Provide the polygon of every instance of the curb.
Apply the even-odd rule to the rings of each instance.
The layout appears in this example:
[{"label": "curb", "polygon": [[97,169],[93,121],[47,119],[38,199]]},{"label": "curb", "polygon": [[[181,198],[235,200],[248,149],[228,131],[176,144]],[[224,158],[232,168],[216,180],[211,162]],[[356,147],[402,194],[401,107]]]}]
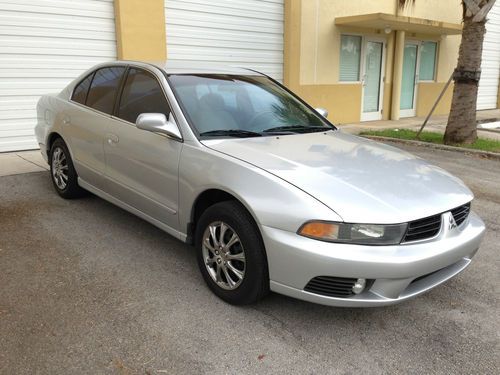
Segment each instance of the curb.
[{"label": "curb", "polygon": [[442,150],[457,152],[473,156],[495,160],[500,160],[500,153],[499,153],[469,149],[446,145],[419,141],[415,140],[409,140],[394,138],[380,136],[362,135],[362,137],[374,140],[379,141],[398,143],[431,148]]},{"label": "curb", "polygon": [[500,133],[500,129],[496,128],[491,129],[485,128],[477,128],[478,131],[490,132],[495,133]]}]

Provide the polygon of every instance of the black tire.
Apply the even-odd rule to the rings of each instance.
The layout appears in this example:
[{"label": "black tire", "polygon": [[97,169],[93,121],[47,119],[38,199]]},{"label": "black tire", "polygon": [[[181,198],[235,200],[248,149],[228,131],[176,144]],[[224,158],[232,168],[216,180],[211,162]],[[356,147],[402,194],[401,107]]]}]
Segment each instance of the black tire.
[{"label": "black tire", "polygon": [[[50,174],[53,185],[57,193],[62,197],[66,199],[71,199],[78,198],[86,194],[86,191],[78,185],[78,176],[75,169],[68,149],[64,141],[60,138],[57,138],[52,144],[49,155]],[[64,158],[63,165],[65,168],[67,180],[63,187],[60,182],[62,180],[56,177],[56,172],[54,164],[54,158],[61,154],[61,152]]]},{"label": "black tire", "polygon": [[[269,293],[269,281],[267,259],[263,242],[259,231],[253,219],[246,209],[239,202],[233,201],[225,201],[214,205],[208,208],[201,216],[196,226],[195,243],[197,254],[197,259],[199,267],[205,281],[210,289],[220,298],[226,302],[235,305],[242,305],[254,303],[263,298]],[[244,250],[244,255],[246,259],[244,275],[240,283],[235,289],[229,290],[225,289],[217,284],[210,274],[204,257],[202,243],[205,232],[209,226],[216,222],[222,222],[229,225],[230,229],[236,233]]]}]

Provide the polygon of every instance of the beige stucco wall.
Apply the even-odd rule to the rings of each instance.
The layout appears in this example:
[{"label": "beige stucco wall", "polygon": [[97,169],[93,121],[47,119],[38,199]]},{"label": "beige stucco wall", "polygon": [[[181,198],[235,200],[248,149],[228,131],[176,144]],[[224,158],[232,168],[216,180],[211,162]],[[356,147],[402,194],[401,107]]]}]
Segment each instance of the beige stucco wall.
[{"label": "beige stucco wall", "polygon": [[355,1],[349,0],[302,0],[301,39],[301,67],[300,78],[301,84],[331,84],[338,83],[339,72],[338,67],[340,44],[340,33],[345,32],[376,35],[386,37],[381,30],[368,30],[360,28],[339,28],[334,25],[335,17],[364,14],[365,13],[395,13],[395,0],[359,0]]},{"label": "beige stucco wall", "polygon": [[462,0],[416,0],[413,5],[408,6],[404,9],[398,11],[398,15],[408,16],[453,23],[460,23],[462,18]]},{"label": "beige stucco wall", "polygon": [[118,59],[139,60],[166,60],[166,44],[165,25],[164,0],[115,0],[115,21]]},{"label": "beige stucco wall", "polygon": [[[403,10],[398,9],[396,0],[285,0],[285,43],[284,80],[287,85],[314,106],[328,109],[332,120],[339,123],[356,122],[360,120],[362,87],[359,83],[339,83],[339,57],[341,33],[352,33],[382,37],[387,42],[383,110],[383,119],[389,119],[391,111],[393,65],[395,48],[394,32],[388,35],[381,30],[360,28],[338,27],[333,23],[336,17],[349,16],[373,13],[397,14],[455,23],[459,23],[461,18],[460,0],[417,0],[414,5]],[[115,0],[117,42],[119,58],[132,59],[160,60],[166,58],[166,44],[164,10],[164,0]],[[461,36],[436,36],[408,34],[407,39],[427,40],[431,39],[439,42],[436,82],[419,82],[417,94],[417,115],[421,116],[427,113],[455,67]],[[441,114],[448,112],[451,101],[451,87],[436,112]]]},{"label": "beige stucco wall", "polygon": [[[335,122],[356,122],[360,120],[361,110],[361,85],[339,83],[339,66],[340,34],[347,33],[376,36],[384,39],[387,43],[383,111],[383,119],[389,119],[391,111],[392,77],[395,47],[394,40],[395,31],[388,35],[382,30],[346,27],[338,27],[333,23],[336,17],[375,13],[388,13],[455,23],[460,23],[462,9],[459,0],[417,0],[414,5],[402,10],[397,8],[397,0],[285,0],[285,83],[302,96],[312,105],[325,107],[331,114],[330,118]],[[435,82],[419,83],[417,93],[417,115],[426,114],[453,71],[457,60],[460,36],[444,36],[407,33],[407,39],[426,40],[436,40],[439,45],[436,76]],[[451,90],[450,88],[435,113],[446,113],[451,103]],[[291,57],[293,61],[287,61],[287,57]]]}]

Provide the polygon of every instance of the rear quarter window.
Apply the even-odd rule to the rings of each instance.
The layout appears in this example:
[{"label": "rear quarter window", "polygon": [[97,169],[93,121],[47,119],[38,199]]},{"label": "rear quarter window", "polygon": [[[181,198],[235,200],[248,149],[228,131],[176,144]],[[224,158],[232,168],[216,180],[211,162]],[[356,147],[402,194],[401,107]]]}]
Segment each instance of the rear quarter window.
[{"label": "rear quarter window", "polygon": [[105,68],[102,68],[96,71],[92,81],[91,86],[86,101],[86,105],[92,108],[107,114],[112,114],[115,100],[123,74],[125,71],[125,67],[109,67]]},{"label": "rear quarter window", "polygon": [[72,100],[81,104],[85,104],[89,88],[93,78],[94,72],[90,74],[84,79],[79,83],[76,85],[71,98]]}]

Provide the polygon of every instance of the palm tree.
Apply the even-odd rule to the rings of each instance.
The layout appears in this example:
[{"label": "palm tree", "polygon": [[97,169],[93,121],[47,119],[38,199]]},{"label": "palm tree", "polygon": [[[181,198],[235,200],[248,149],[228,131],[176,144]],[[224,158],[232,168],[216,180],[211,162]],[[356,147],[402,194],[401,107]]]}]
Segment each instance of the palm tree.
[{"label": "palm tree", "polygon": [[[463,27],[461,44],[459,50],[458,63],[454,73],[454,88],[451,108],[444,137],[444,143],[451,144],[472,143],[476,141],[477,137],[476,110],[478,89],[481,67],[482,50],[488,12],[490,11],[496,0],[462,0],[463,14]],[[400,7],[404,7],[416,0],[399,0]]]}]

